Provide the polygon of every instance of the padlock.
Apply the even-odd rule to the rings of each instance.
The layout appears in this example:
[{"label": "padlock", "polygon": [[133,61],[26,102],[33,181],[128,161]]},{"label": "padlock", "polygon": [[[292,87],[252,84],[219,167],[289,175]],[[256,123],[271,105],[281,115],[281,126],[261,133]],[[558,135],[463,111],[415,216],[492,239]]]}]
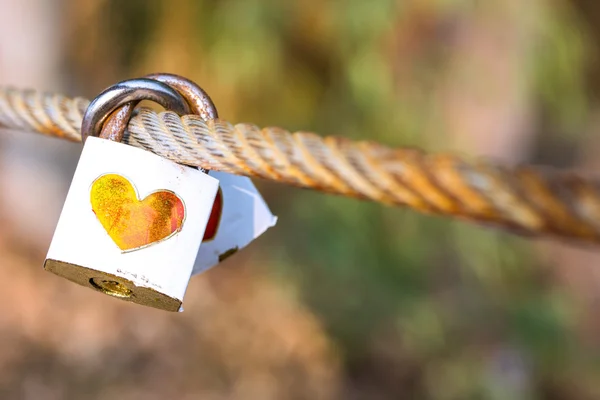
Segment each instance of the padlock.
[{"label": "padlock", "polygon": [[277,223],[277,217],[273,215],[257,189],[249,178],[211,170],[209,174],[219,180],[219,189],[202,243],[194,266],[193,275],[201,273],[205,271],[236,253]]},{"label": "padlock", "polygon": [[151,99],[181,114],[189,112],[189,106],[178,91],[163,83],[147,79],[141,79],[122,82],[106,90],[89,105],[82,128],[84,148],[71,185],[44,265],[45,269],[79,284],[112,296],[140,304],[170,311],[180,310],[198,251],[201,244],[218,189],[218,180],[195,168],[181,165],[146,151],[114,141],[91,136],[86,138],[90,130],[97,133],[111,113],[126,102]]}]

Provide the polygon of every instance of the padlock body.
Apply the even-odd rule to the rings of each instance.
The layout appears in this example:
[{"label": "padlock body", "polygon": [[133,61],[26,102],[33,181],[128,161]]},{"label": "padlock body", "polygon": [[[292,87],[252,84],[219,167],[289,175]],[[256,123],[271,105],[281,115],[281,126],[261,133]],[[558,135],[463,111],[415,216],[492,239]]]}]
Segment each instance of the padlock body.
[{"label": "padlock body", "polygon": [[209,175],[218,179],[220,188],[213,209],[192,274],[201,273],[216,265],[243,248],[277,223],[277,217],[273,215],[260,193],[248,177],[235,175],[217,171],[210,171]]},{"label": "padlock body", "polygon": [[194,168],[183,166],[149,152],[130,146],[90,136],[86,142],[70,188],[44,265],[45,269],[79,284],[118,298],[153,307],[171,311],[180,309],[218,188],[218,180]]}]

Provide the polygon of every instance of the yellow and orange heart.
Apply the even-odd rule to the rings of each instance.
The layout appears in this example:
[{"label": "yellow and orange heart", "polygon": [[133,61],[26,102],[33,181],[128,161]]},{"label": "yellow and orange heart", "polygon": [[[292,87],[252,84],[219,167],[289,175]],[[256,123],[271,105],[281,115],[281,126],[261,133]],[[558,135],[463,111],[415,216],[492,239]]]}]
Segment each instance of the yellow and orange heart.
[{"label": "yellow and orange heart", "polygon": [[92,185],[90,197],[93,212],[110,237],[122,251],[129,251],[139,249],[168,238],[172,236],[181,230],[185,219],[185,208],[182,200],[174,192],[163,190],[152,193],[142,200],[139,199],[135,188],[129,180],[119,174],[107,174],[96,179]]}]

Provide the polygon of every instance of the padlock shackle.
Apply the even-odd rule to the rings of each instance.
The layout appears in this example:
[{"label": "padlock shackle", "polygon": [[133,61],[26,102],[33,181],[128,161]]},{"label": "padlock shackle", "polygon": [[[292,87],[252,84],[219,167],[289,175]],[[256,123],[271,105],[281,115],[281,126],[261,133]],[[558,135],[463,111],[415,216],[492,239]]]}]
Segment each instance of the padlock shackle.
[{"label": "padlock shackle", "polygon": [[[130,80],[121,82],[114,86],[107,89],[96,98],[90,105],[84,116],[84,122],[82,126],[82,140],[91,135],[98,136],[102,138],[119,142],[121,141],[136,106],[142,100],[153,100],[167,108],[182,115],[173,104],[182,104],[182,98],[190,113],[198,115],[205,121],[218,119],[218,112],[209,95],[197,84],[183,77],[174,74],[164,73],[153,73],[139,79]],[[149,85],[148,80],[156,81],[177,91],[180,96],[177,102],[173,103],[172,92],[159,85]],[[88,119],[88,110],[90,115],[96,115],[96,120]],[[105,113],[103,118],[97,115]],[[156,91],[160,86],[161,90]]]},{"label": "padlock shackle", "polygon": [[166,84],[178,91],[183,96],[190,106],[192,113],[200,116],[205,121],[217,119],[218,115],[217,109],[209,95],[198,85],[192,81],[178,75],[166,73],[155,73],[144,76],[144,78],[152,79]]},{"label": "padlock shackle", "polygon": [[[81,130],[82,142],[85,142],[88,136],[99,136],[105,122],[113,112],[122,106],[144,100],[150,100],[155,102],[167,109],[182,115],[191,113],[191,109],[188,103],[180,93],[166,84],[153,79],[143,78],[137,78],[120,82],[108,88],[98,95],[90,104],[84,113]],[[131,113],[134,107],[131,107]],[[128,117],[125,123],[129,121]]]}]

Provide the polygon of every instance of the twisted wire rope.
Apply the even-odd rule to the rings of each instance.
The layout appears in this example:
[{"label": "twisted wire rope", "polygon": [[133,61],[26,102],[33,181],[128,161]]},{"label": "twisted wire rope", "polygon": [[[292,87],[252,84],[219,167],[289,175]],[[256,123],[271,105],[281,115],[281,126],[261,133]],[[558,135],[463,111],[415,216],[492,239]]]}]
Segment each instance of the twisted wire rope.
[{"label": "twisted wire rope", "polygon": [[[205,121],[198,115],[179,116],[172,112],[156,112],[142,107],[131,119],[123,141],[182,164],[264,179],[339,195],[371,200],[390,205],[409,207],[422,212],[449,216],[505,228],[521,234],[535,235],[546,234],[592,243],[600,243],[600,180],[549,168],[525,166],[509,169],[480,160],[469,160],[447,154],[428,154],[413,148],[390,148],[374,142],[364,141],[355,142],[341,137],[321,137],[312,133],[300,132],[293,133],[274,127],[262,128],[249,124],[232,124],[223,120]],[[0,126],[50,135],[73,141],[80,141],[80,125],[89,101],[82,98],[70,98],[57,94],[0,86]]]}]

